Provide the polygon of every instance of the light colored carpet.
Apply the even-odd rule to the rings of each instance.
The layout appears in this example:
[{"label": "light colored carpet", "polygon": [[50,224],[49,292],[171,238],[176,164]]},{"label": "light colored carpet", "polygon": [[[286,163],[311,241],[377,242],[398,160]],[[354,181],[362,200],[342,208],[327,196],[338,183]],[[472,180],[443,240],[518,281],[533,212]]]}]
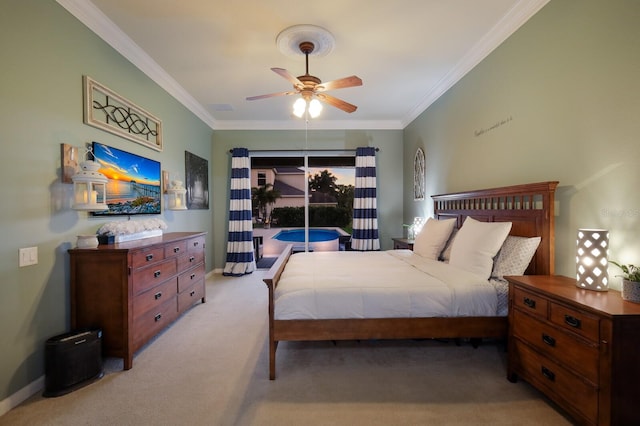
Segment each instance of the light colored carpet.
[{"label": "light colored carpet", "polygon": [[282,342],[277,349],[277,380],[268,380],[267,319],[267,289],[261,280],[263,271],[240,278],[228,278],[217,275],[207,281],[207,303],[195,307],[138,353],[131,370],[123,372],[121,359],[107,359],[105,365],[105,376],[99,381],[61,397],[46,399],[37,394],[0,418],[0,425],[369,425],[567,425],[569,421],[535,390],[524,382],[511,383],[506,380],[506,356],[503,345],[489,342],[474,350],[469,344],[428,340],[418,341],[309,342]]}]

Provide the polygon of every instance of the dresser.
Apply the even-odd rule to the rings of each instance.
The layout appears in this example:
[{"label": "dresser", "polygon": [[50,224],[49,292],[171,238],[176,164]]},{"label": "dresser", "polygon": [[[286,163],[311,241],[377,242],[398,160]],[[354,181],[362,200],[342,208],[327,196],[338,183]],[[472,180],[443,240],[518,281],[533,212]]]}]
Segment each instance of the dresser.
[{"label": "dresser", "polygon": [[520,377],[542,392],[567,412],[578,424],[599,425],[623,425],[640,424],[639,392],[640,388],[640,304],[624,301],[618,291],[599,292],[577,288],[575,279],[559,276],[524,276],[520,277],[505,277],[509,282],[509,308],[508,379],[514,382]]},{"label": "dresser", "polygon": [[205,233],[165,233],[161,236],[120,243],[100,245],[94,249],[70,249],[70,266],[71,325],[73,329],[100,328],[103,332],[103,355],[124,358],[124,370],[132,367],[134,353],[196,303],[205,301]]}]

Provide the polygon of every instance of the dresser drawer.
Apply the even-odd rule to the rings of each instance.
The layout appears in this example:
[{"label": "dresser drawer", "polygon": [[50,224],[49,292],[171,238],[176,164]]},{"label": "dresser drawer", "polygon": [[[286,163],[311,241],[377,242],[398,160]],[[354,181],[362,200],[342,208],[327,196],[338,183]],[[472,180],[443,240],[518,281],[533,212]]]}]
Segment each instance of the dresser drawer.
[{"label": "dresser drawer", "polygon": [[184,312],[201,299],[205,297],[205,283],[203,279],[193,285],[189,288],[182,292],[178,296],[178,309],[180,313]]},{"label": "dresser drawer", "polygon": [[174,296],[157,307],[146,312],[133,320],[133,331],[134,351],[138,349],[152,337],[169,325],[178,317],[177,302],[177,296]]},{"label": "dresser drawer", "polygon": [[168,258],[182,255],[188,252],[188,241],[177,241],[172,243],[165,246],[164,250],[164,254],[165,258]]},{"label": "dresser drawer", "polygon": [[599,357],[598,349],[595,345],[557,329],[515,309],[513,315],[514,319],[513,326],[513,335],[528,343],[546,356],[554,359],[561,364],[583,376],[594,384],[598,383]]},{"label": "dresser drawer", "polygon": [[151,265],[148,267],[134,270],[132,278],[133,294],[136,295],[149,289],[159,284],[175,275],[177,271],[176,266],[176,259],[169,259],[157,264]]},{"label": "dresser drawer", "polygon": [[132,253],[132,268],[135,269],[142,267],[164,260],[164,247],[153,247],[151,248],[138,250]]},{"label": "dresser drawer", "polygon": [[204,251],[202,250],[198,252],[189,253],[188,255],[179,257],[178,260],[178,271],[182,271],[191,268],[196,265],[200,263],[204,263],[205,255]]},{"label": "dresser drawer", "polygon": [[563,305],[552,303],[551,308],[550,320],[555,324],[565,329],[578,334],[592,341],[597,343],[599,339],[599,322],[598,318],[581,311],[569,308]]},{"label": "dresser drawer", "polygon": [[137,318],[149,310],[156,308],[168,300],[175,297],[177,293],[177,277],[173,278],[134,297],[133,310],[134,318]]},{"label": "dresser drawer", "polygon": [[178,292],[180,293],[184,291],[195,283],[204,280],[205,272],[205,268],[204,264],[200,264],[200,265],[187,271],[183,273],[178,276]]},{"label": "dresser drawer", "polygon": [[515,339],[516,362],[519,373],[523,378],[540,387],[551,397],[560,403],[568,403],[574,411],[578,412],[592,423],[597,423],[598,407],[598,393],[596,388],[549,359],[539,354],[517,339]]},{"label": "dresser drawer", "polygon": [[548,314],[548,307],[549,303],[548,300],[535,294],[526,291],[519,288],[515,288],[514,295],[514,306],[520,308],[527,313],[546,319]]},{"label": "dresser drawer", "polygon": [[204,252],[205,244],[205,236],[198,236],[200,237],[193,238],[189,240],[188,241],[188,252],[191,253],[200,252]]}]

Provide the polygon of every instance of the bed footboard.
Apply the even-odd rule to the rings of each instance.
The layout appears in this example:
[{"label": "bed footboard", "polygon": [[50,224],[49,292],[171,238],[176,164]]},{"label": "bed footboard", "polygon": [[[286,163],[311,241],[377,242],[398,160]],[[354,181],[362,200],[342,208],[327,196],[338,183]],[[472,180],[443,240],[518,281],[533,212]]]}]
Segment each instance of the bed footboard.
[{"label": "bed footboard", "polygon": [[268,296],[269,328],[269,375],[271,380],[275,380],[275,356],[278,342],[275,338],[274,329],[274,292],[286,264],[293,251],[293,245],[288,245],[279,256],[278,258],[266,274],[263,279],[268,288],[269,295]]}]

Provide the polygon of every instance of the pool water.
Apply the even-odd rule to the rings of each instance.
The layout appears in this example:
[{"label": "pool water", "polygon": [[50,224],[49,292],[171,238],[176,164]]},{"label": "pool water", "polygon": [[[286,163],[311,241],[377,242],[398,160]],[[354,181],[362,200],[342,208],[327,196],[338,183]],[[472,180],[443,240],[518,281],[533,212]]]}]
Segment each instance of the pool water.
[{"label": "pool water", "polygon": [[[321,242],[335,240],[341,235],[338,231],[326,229],[313,229],[309,229],[309,242]],[[293,230],[282,230],[272,237],[280,241],[291,242],[305,242],[305,229],[295,229]]]}]

